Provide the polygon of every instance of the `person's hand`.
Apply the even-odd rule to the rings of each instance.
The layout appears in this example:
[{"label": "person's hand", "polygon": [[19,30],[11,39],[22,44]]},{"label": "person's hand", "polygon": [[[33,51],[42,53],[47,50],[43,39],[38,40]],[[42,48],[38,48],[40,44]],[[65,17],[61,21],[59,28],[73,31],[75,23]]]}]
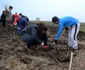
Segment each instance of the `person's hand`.
[{"label": "person's hand", "polygon": [[56,45],[58,42],[58,40],[54,40],[55,42]]},{"label": "person's hand", "polygon": [[47,46],[42,47],[45,49],[46,49],[49,47]]},{"label": "person's hand", "polygon": [[70,29],[67,27],[65,27],[65,30],[68,31]]},{"label": "person's hand", "polygon": [[53,42],[52,44],[54,47],[55,43],[55,42]]},{"label": "person's hand", "polygon": [[44,43],[42,41],[41,46],[44,46]]},{"label": "person's hand", "polygon": [[13,24],[9,24],[9,26],[15,26]]},{"label": "person's hand", "polygon": [[15,23],[15,27],[17,24],[18,23]]},{"label": "person's hand", "polygon": [[54,40],[53,45],[56,45],[58,42],[58,40]]}]

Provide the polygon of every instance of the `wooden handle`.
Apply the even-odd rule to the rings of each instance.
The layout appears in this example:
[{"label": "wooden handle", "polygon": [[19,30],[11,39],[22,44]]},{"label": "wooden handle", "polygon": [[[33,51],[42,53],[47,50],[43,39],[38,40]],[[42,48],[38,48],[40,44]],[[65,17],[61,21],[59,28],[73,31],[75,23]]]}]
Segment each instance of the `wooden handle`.
[{"label": "wooden handle", "polygon": [[69,70],[73,69],[72,68],[72,62],[73,56],[73,52],[71,52],[71,57],[70,59]]}]

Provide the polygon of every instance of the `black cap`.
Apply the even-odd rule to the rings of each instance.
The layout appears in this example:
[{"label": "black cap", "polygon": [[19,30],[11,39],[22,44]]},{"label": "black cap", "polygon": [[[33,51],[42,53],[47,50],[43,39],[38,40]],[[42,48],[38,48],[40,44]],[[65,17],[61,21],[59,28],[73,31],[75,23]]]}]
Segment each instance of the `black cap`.
[{"label": "black cap", "polygon": [[22,16],[22,13],[20,13],[18,14]]},{"label": "black cap", "polygon": [[54,23],[60,19],[56,16],[55,15],[52,19],[53,24]]},{"label": "black cap", "polygon": [[11,7],[10,5],[9,8],[13,9],[12,5]]}]

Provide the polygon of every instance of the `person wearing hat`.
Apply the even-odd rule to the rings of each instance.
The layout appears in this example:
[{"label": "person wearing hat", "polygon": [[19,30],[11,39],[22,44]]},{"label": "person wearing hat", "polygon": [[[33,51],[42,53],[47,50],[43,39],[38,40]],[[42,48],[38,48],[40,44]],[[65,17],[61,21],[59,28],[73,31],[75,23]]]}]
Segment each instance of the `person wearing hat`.
[{"label": "person wearing hat", "polygon": [[12,6],[9,6],[8,10],[6,6],[5,8],[6,14],[6,20],[11,21],[12,21],[12,13],[11,12],[13,8]]},{"label": "person wearing hat", "polygon": [[78,51],[78,46],[77,37],[78,31],[79,33],[80,25],[79,20],[73,17],[69,16],[64,17],[60,18],[59,18],[56,16],[55,15],[52,19],[52,22],[56,24],[58,24],[58,31],[54,39],[54,43],[52,44],[57,44],[58,41],[63,31],[63,28],[66,27],[70,27],[68,35],[68,47],[73,49],[73,51]]},{"label": "person wearing hat", "polygon": [[10,29],[9,25],[12,24],[12,12],[11,12],[13,8],[14,7],[10,6],[9,7],[8,9],[6,5],[5,7],[6,17],[6,32],[9,32],[10,30]]}]

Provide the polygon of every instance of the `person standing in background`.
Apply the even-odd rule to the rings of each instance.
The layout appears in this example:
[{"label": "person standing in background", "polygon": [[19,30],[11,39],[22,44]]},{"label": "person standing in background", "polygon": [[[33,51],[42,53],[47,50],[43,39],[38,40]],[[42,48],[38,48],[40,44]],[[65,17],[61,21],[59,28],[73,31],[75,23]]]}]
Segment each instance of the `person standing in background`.
[{"label": "person standing in background", "polygon": [[2,25],[5,29],[6,26],[6,15],[5,11],[2,11],[1,19]]},{"label": "person standing in background", "polygon": [[12,6],[9,6],[8,10],[6,5],[5,9],[6,15],[6,32],[9,32],[10,29],[8,28],[10,28],[9,25],[10,24],[12,24],[12,12],[11,12],[13,8]]}]

